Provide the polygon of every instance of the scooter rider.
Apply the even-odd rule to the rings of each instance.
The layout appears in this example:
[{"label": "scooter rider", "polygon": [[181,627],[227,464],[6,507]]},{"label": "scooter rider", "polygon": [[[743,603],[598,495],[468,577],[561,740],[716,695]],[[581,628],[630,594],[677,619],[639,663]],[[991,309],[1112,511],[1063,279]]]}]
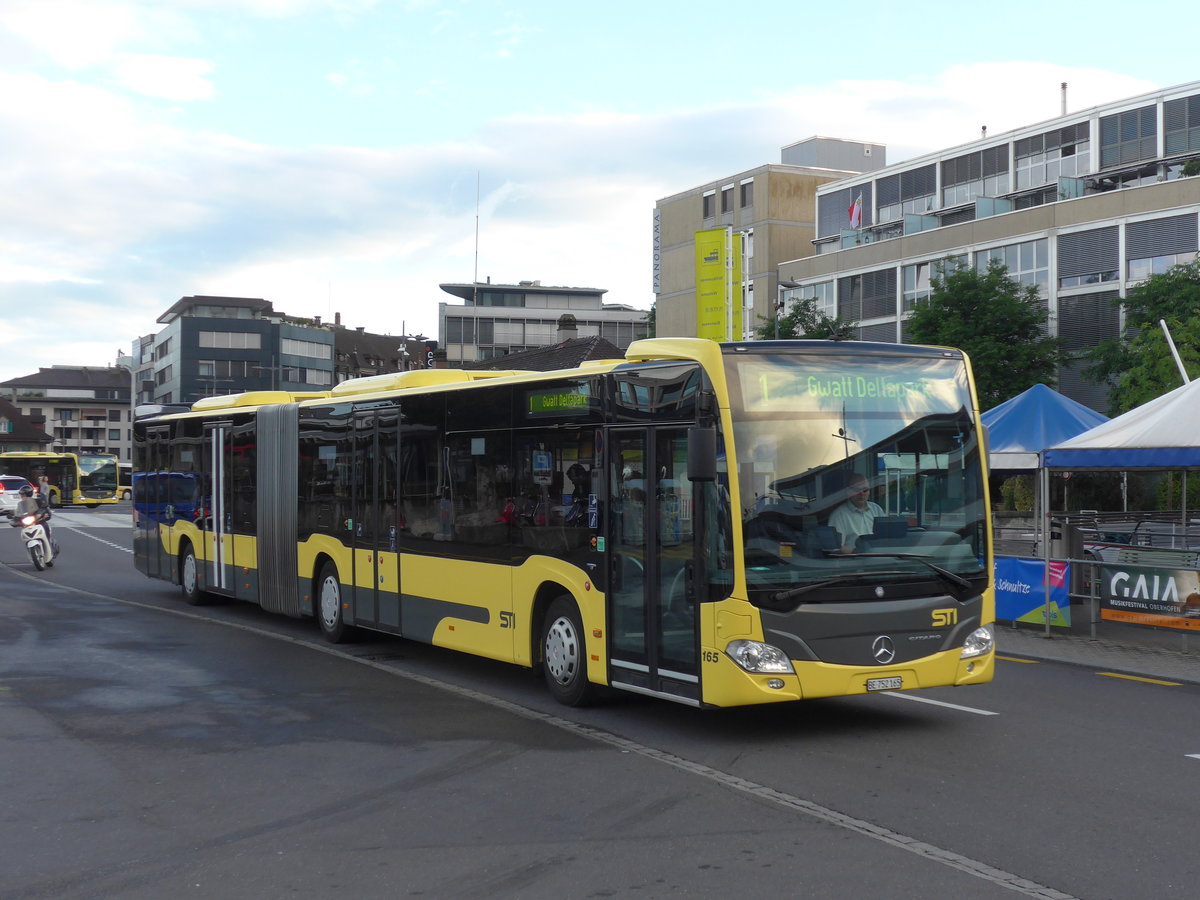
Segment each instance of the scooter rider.
[{"label": "scooter rider", "polygon": [[46,498],[41,495],[35,495],[32,487],[27,484],[18,489],[20,496],[14,514],[14,518],[19,518],[27,515],[34,514],[38,516],[45,530],[47,540],[52,547],[56,546],[53,539],[51,526],[49,522],[51,515]]}]

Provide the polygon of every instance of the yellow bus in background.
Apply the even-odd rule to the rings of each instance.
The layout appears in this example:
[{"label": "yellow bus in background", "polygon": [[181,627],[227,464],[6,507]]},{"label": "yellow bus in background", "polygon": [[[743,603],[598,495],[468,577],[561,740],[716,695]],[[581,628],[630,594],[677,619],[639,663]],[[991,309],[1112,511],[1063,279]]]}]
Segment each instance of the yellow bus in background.
[{"label": "yellow bus in background", "polygon": [[51,506],[80,506],[93,507],[117,502],[118,472],[118,457],[113,454],[91,453],[60,453],[31,451],[25,452],[14,451],[0,453],[0,472],[25,476],[34,486],[39,486],[42,474],[48,478],[51,493],[47,499]]}]

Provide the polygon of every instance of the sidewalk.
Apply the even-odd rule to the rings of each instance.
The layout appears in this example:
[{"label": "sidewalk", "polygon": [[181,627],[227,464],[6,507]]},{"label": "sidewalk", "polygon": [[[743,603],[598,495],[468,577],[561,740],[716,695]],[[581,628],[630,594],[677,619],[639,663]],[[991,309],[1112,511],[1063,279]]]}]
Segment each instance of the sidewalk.
[{"label": "sidewalk", "polygon": [[1091,637],[1089,625],[1082,630],[1052,629],[1048,638],[1043,627],[1023,625],[1014,628],[1010,623],[997,622],[996,629],[998,654],[1077,664],[1119,673],[1189,683],[1200,683],[1200,634],[1187,635],[1186,642],[1182,633],[1160,629],[1142,628],[1106,622],[1097,622],[1095,639]]}]

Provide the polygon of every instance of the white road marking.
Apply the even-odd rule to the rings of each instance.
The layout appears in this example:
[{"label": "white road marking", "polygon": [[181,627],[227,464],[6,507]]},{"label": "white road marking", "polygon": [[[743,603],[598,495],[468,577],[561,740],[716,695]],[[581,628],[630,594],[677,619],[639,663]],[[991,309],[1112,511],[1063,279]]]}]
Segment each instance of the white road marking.
[{"label": "white road marking", "polygon": [[1186,755],[1188,758],[1192,758],[1200,760],[1200,754],[1188,754]]},{"label": "white road marking", "polygon": [[119,528],[132,529],[132,521],[129,513],[105,513],[70,511],[53,511],[52,518],[52,525],[60,524],[68,526],[91,528]]},{"label": "white road marking", "polygon": [[1000,713],[950,703],[936,700],[927,697],[917,696],[910,693],[889,692],[885,692],[885,696],[906,700],[934,705],[978,715],[989,716],[998,715]]}]

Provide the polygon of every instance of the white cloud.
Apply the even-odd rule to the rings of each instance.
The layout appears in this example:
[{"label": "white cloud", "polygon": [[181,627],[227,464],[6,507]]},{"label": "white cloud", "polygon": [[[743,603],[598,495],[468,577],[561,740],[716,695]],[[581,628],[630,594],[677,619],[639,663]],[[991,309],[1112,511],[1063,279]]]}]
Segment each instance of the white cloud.
[{"label": "white cloud", "polygon": [[[19,331],[0,337],[0,381],[46,365],[45,349],[13,338],[45,321],[83,323],[73,360],[102,366],[134,337],[158,330],[155,318],[182,295],[205,293],[263,297],[292,315],[341,315],[345,324],[379,332],[436,334],[438,302],[452,300],[437,284],[470,281],[475,272],[476,174],[480,183],[478,276],[502,283],[539,278],[543,283],[607,288],[606,300],[647,308],[651,302],[650,221],[656,199],[778,159],[780,147],[817,133],[887,142],[889,161],[977,138],[982,124],[993,134],[1059,114],[1058,83],[1068,81],[1072,110],[1152,89],[1146,81],[1096,69],[1070,70],[1044,64],[1014,63],[955,67],[922,82],[847,81],[802,87],[742,104],[684,109],[665,115],[599,113],[512,117],[487,123],[467,142],[367,150],[350,147],[286,149],[176,128],[147,118],[135,99],[81,84],[0,73],[0,132],[13,137],[0,143],[0,257],[11,262],[0,271],[0,304],[20,313]],[[192,89],[203,74],[191,69]]]},{"label": "white cloud", "polygon": [[202,100],[212,98],[215,89],[208,77],[213,67],[207,60],[148,54],[128,54],[121,57],[113,69],[115,79],[120,85],[143,95],[178,101]]}]

